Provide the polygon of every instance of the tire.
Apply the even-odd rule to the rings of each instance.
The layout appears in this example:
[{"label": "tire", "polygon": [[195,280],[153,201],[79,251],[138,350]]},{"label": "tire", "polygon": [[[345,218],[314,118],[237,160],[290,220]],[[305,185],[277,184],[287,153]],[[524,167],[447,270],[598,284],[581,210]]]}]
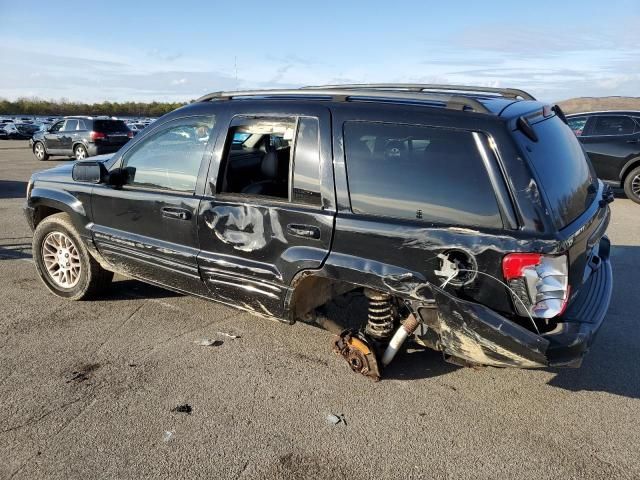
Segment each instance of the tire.
[{"label": "tire", "polygon": [[88,157],[89,156],[86,147],[83,146],[85,145],[79,144],[74,147],[73,153],[76,160],[82,160]]},{"label": "tire", "polygon": [[41,142],[36,142],[34,145],[33,152],[36,158],[41,161],[45,161],[49,159],[49,155],[46,152],[45,145]]},{"label": "tire", "polygon": [[640,203],[640,166],[635,168],[627,174],[624,184],[624,189],[625,193],[628,198],[636,203]]},{"label": "tire", "polygon": [[38,273],[45,286],[55,295],[72,300],[80,300],[89,298],[105,291],[108,287],[113,277],[113,273],[101,267],[88,251],[67,214],[59,213],[50,216],[41,221],[35,230],[32,244],[33,250],[33,256]]}]

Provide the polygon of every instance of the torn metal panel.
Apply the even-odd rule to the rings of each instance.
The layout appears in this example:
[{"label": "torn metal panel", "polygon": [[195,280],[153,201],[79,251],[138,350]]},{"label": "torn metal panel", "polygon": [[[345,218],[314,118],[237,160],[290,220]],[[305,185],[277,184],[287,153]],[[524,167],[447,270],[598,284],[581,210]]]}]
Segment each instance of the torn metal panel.
[{"label": "torn metal panel", "polygon": [[544,367],[548,365],[546,354],[549,344],[548,340],[525,329],[480,304],[470,302],[454,297],[438,287],[431,286],[439,311],[437,315],[422,315],[421,309],[418,310],[426,324],[439,334],[441,350],[446,354],[472,363],[504,367],[520,367],[529,368]]}]

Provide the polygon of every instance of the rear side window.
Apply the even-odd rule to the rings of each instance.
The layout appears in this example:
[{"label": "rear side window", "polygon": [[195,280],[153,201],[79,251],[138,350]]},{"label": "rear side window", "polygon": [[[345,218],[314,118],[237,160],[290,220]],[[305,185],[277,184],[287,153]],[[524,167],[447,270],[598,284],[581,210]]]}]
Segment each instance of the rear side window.
[{"label": "rear side window", "polygon": [[319,147],[319,123],[317,118],[307,117],[301,117],[298,122],[297,135],[295,145],[292,201],[296,203],[304,203],[318,206],[321,204],[320,183],[320,173],[319,168],[320,164]]},{"label": "rear side window", "polygon": [[584,130],[588,117],[574,117],[567,120],[569,126],[576,136],[580,136],[583,134]]},{"label": "rear side window", "polygon": [[395,218],[452,225],[490,227],[501,228],[502,223],[495,195],[482,159],[478,151],[471,132],[440,128],[386,123],[356,122],[346,122],[344,131],[347,173],[352,209],[354,213],[369,214]]},{"label": "rear side window", "polygon": [[124,121],[120,120],[94,120],[93,130],[99,132],[107,133],[116,132],[128,132],[129,130]]},{"label": "rear side window", "polygon": [[597,116],[595,119],[595,124],[592,135],[628,135],[634,133],[635,127],[635,122],[630,117],[624,116]]}]

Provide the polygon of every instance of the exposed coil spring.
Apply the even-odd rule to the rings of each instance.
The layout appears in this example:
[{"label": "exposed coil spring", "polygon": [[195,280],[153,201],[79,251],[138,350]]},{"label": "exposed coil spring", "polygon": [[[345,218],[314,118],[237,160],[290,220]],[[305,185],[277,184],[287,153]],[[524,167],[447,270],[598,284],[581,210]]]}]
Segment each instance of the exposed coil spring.
[{"label": "exposed coil spring", "polygon": [[365,329],[365,333],[370,336],[377,339],[388,339],[394,331],[394,320],[393,307],[390,294],[368,289],[364,289],[364,295],[369,299],[368,318],[367,325]]}]

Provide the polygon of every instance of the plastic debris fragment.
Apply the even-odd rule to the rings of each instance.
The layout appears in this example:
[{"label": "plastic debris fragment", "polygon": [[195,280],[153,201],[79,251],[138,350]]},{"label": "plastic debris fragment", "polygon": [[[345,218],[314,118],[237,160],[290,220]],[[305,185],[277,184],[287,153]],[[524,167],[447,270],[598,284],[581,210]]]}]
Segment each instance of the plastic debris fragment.
[{"label": "plastic debris fragment", "polygon": [[177,413],[185,413],[189,415],[192,413],[192,407],[188,404],[182,404],[184,405],[179,405],[172,409],[171,411]]},{"label": "plastic debris fragment", "polygon": [[205,339],[202,339],[194,341],[195,344],[202,346],[212,346],[214,347],[221,346],[224,342],[221,340]]}]

